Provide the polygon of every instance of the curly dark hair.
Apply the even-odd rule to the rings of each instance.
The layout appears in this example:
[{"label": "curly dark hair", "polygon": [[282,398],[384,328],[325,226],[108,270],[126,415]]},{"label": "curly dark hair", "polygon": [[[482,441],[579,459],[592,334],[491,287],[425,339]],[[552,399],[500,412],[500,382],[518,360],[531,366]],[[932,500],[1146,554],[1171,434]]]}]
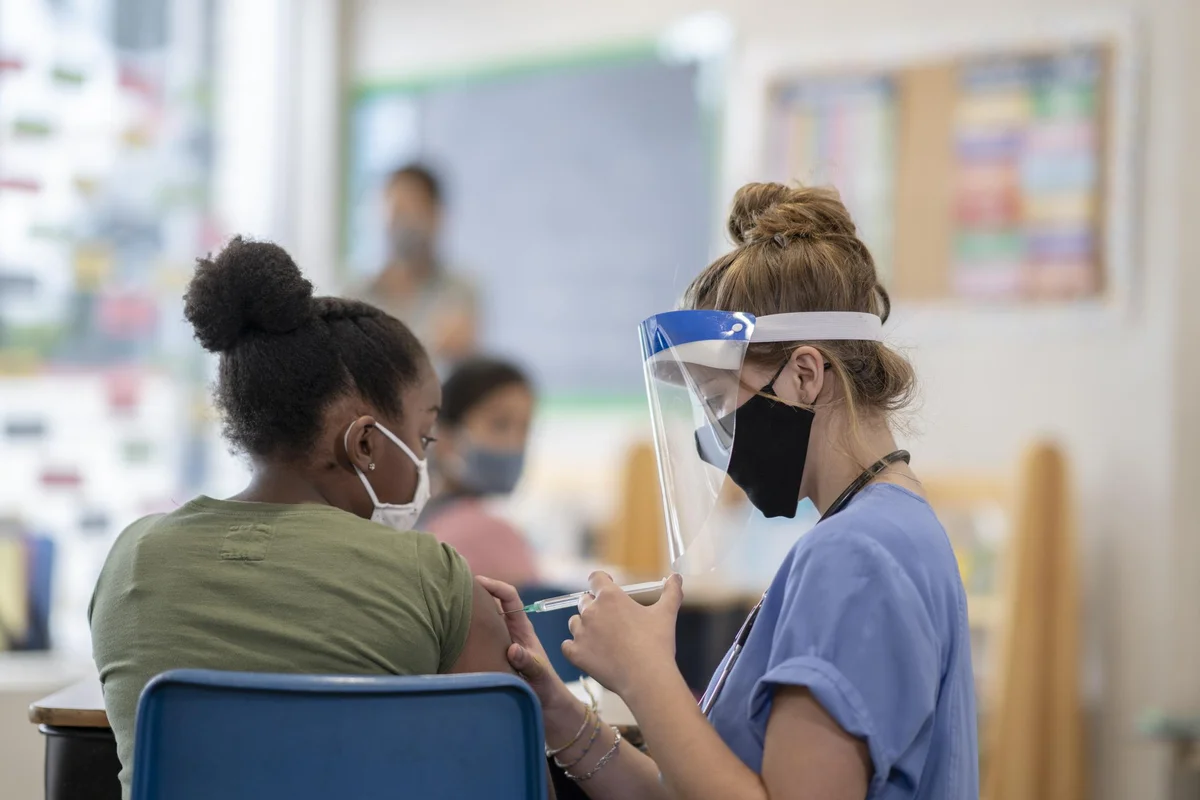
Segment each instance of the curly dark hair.
[{"label": "curly dark hair", "polygon": [[497,390],[513,384],[532,388],[530,381],[520,368],[508,362],[493,358],[478,356],[466,360],[458,364],[443,384],[442,404],[439,421],[444,427],[455,428],[460,425],[469,412]]},{"label": "curly dark hair", "polygon": [[185,294],[185,315],[204,349],[221,354],[214,398],[223,418],[225,436],[236,448],[260,457],[299,456],[311,451],[320,435],[324,412],[335,399],[354,393],[384,416],[401,417],[400,392],[417,381],[428,358],[422,345],[405,325],[372,305],[347,299],[313,296],[313,288],[286,251],[275,244],[236,237],[217,255],[197,259],[197,268]]}]

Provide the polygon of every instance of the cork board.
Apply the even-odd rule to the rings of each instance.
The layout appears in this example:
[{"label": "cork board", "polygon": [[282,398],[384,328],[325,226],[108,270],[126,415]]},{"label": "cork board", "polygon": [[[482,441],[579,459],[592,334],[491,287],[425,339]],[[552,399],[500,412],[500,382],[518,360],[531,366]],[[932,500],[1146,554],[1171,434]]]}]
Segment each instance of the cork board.
[{"label": "cork board", "polygon": [[875,258],[881,278],[896,299],[921,302],[1059,303],[1102,298],[1107,287],[1104,227],[1109,136],[1111,44],[1092,44],[1034,51],[958,56],[879,71],[790,76],[771,85],[766,166],[770,179],[838,187]]}]

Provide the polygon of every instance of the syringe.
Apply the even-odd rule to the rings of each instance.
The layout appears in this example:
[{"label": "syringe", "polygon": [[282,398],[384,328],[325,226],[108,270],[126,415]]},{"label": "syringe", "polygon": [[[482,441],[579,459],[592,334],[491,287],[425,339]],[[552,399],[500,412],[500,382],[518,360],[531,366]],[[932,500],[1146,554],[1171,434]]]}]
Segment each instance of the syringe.
[{"label": "syringe", "polygon": [[[577,607],[583,597],[590,595],[590,591],[584,591],[540,600],[530,604],[521,609],[516,609],[504,613],[516,613],[520,611],[527,613],[539,613]],[[627,594],[632,595],[664,589],[667,579],[629,585],[618,587]]]}]

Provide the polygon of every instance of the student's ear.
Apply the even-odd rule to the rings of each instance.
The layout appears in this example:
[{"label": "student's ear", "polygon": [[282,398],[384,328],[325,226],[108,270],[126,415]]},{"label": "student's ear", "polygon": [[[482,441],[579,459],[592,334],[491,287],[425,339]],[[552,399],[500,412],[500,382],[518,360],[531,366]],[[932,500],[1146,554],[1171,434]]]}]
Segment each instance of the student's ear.
[{"label": "student's ear", "polygon": [[358,468],[361,472],[366,473],[372,470],[372,465],[376,463],[380,435],[375,426],[377,421],[371,416],[365,415],[357,418],[349,427],[344,436],[345,456],[350,465]]}]

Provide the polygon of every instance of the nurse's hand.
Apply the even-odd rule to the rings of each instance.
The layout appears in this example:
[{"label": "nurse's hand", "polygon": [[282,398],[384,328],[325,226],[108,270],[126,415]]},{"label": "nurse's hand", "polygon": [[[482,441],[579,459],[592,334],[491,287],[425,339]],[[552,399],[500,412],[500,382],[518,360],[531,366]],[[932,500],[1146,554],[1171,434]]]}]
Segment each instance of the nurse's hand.
[{"label": "nurse's hand", "polygon": [[527,615],[519,610],[524,606],[516,589],[511,585],[478,575],[475,579],[490,595],[496,599],[501,612],[514,611],[503,615],[512,643],[507,652],[509,663],[531,687],[546,711],[551,712],[557,709],[572,709],[579,704],[550,664],[546,653]]},{"label": "nurse's hand", "polygon": [[591,595],[581,602],[579,615],[572,617],[569,624],[574,639],[563,643],[563,652],[573,664],[628,701],[630,695],[643,680],[654,677],[675,666],[675,625],[683,597],[681,576],[675,574],[669,579],[659,600],[653,605],[643,606],[622,591],[606,573],[593,573],[590,581]]}]

